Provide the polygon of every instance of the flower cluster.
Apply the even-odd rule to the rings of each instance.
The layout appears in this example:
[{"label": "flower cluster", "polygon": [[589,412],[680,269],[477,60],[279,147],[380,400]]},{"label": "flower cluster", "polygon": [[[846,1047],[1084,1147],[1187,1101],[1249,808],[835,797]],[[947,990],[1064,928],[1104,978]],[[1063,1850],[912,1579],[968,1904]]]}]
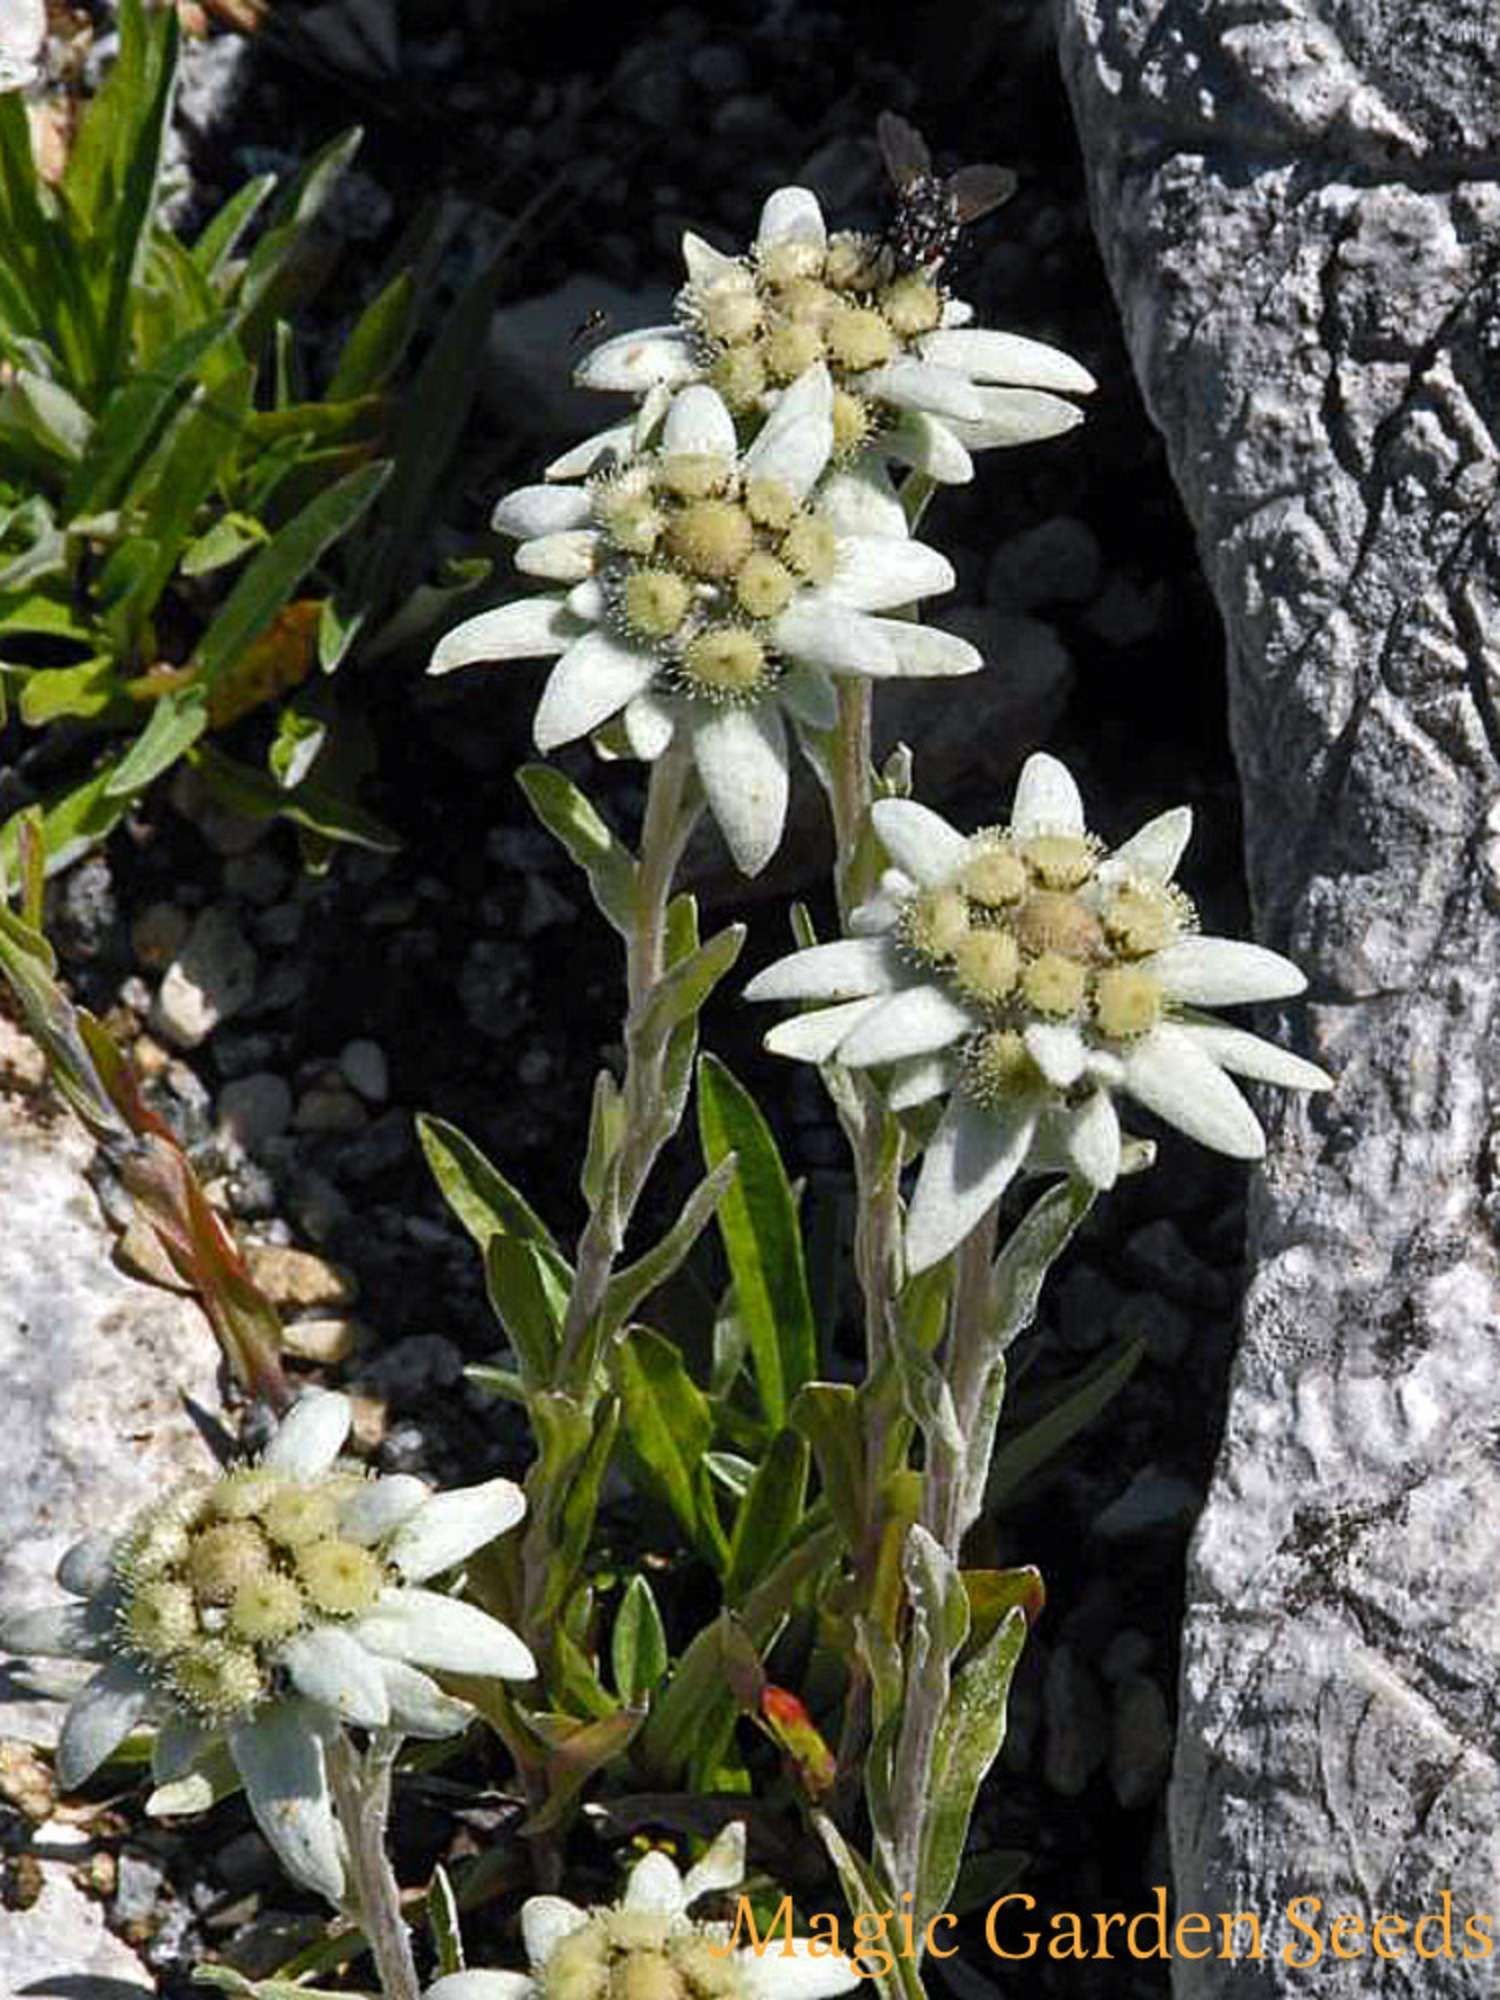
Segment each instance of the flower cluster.
[{"label": "flower cluster", "polygon": [[473,1711],[445,1693],[425,1668],[526,1680],[536,1672],[530,1652],[511,1630],[473,1605],[418,1586],[516,1525],[526,1506],[519,1488],[503,1479],[442,1495],[408,1475],[372,1478],[341,1456],[352,1408],[342,1395],[314,1390],[297,1402],[259,1463],[184,1485],[149,1507],[117,1536],[92,1537],[66,1552],[58,1580],[79,1601],[0,1617],[0,1646],[14,1653],[81,1657],[101,1665],[68,1709],[57,1752],[58,1777],[69,1789],[85,1781],[140,1722],[159,1723],[152,1765],[159,1784],[178,1782],[205,1758],[216,1739],[226,1741],[258,1820],[293,1875],[338,1900],[343,1875],[322,1762],[323,1741],[342,1723],[421,1736],[443,1736],[465,1727]]},{"label": "flower cluster", "polygon": [[813,729],[831,729],[837,713],[829,675],[941,675],[974,672],[982,662],[968,642],[903,619],[878,616],[953,586],[952,566],[937,551],[907,537],[899,503],[858,481],[821,485],[832,452],[834,389],[821,362],[803,375],[742,451],[732,413],[713,389],[691,386],[672,399],[655,445],[620,464],[611,458],[582,485],[525,487],[499,504],[494,525],[521,538],[516,561],[524,572],[571,585],[565,596],[538,595],[480,614],[446,635],[431,661],[434,673],[482,660],[560,653],[533,720],[537,747],[549,751],[619,715],[635,755],[654,760],[683,731],[713,811],[740,868],[753,874],[771,857],[782,835],[788,790],[788,749],[783,714]]},{"label": "flower cluster", "polygon": [[969,1232],[1023,1166],[1060,1165],[1098,1188],[1112,1185],[1120,1169],[1122,1136],[1113,1096],[1122,1091],[1196,1140],[1234,1157],[1257,1158],[1265,1151],[1260,1125],[1228,1073],[1310,1090],[1328,1088],[1329,1078],[1313,1065],[1199,1011],[1203,1007],[1293,996],[1306,984],[1291,962],[1257,945],[1198,934],[1192,905],[1172,880],[1192,827],[1186,807],[1162,814],[1110,855],[1087,830],[1077,786],[1059,761],[1040,753],[1027,761],[1008,824],[965,836],[913,800],[886,800],[872,808],[876,830],[893,862],[876,897],[852,915],[851,938],[793,953],[750,982],[748,998],[827,1003],[772,1030],[767,1046],[788,1056],[860,1068],[891,1065],[890,1103],[902,1111],[948,1094],[948,1107],[926,1151],[907,1223],[907,1259],[913,1271],[937,1262]]},{"label": "flower cluster", "polygon": [[936,271],[901,269],[881,239],[852,232],[829,233],[817,199],[808,189],[788,186],[767,199],[749,255],[730,257],[689,232],[682,243],[688,279],[678,298],[676,323],[620,335],[593,350],[576,373],[584,387],[638,393],[707,380],[737,415],[754,415],[774,406],[785,389],[814,365],[826,365],[833,381],[834,452],[842,459],[868,450],[950,483],[973,478],[972,450],[1044,439],[1074,428],[1083,414],[1069,398],[1093,391],[1093,376],[1070,356],[1040,341],[971,326],[972,308],[947,293]]},{"label": "flower cluster", "polygon": [[727,1826],[685,1878],[667,1854],[651,1851],[633,1868],[620,1904],[586,1911],[552,1894],[529,1898],[522,1910],[522,1927],[531,1974],[483,1969],[451,1974],[429,1986],[423,2000],[820,2000],[852,1990],[862,1978],[857,1965],[806,1939],[779,1939],[770,1949],[730,1948],[731,1928],[725,1923],[690,1919],[687,1909],[701,1896],[738,1889],[745,1874],[745,1826],[739,1821]]}]

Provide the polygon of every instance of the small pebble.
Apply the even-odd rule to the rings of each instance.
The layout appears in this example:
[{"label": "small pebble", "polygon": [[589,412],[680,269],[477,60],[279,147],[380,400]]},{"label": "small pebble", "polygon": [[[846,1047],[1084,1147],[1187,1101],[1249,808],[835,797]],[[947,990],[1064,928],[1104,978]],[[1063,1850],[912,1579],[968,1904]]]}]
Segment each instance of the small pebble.
[{"label": "small pebble", "polygon": [[245,1255],[252,1280],[277,1306],[309,1308],[341,1307],[352,1303],[359,1291],[354,1275],[310,1252],[276,1244],[253,1242],[245,1246]]},{"label": "small pebble", "polygon": [[254,1150],[266,1140],[277,1136],[286,1130],[291,1119],[293,1104],[290,1087],[281,1076],[263,1071],[238,1078],[224,1085],[218,1096],[217,1108],[219,1132],[246,1149]]},{"label": "small pebble", "polygon": [[130,934],[132,953],[137,964],[152,972],[164,971],[182,948],[191,926],[191,920],[186,911],[173,902],[159,901],[147,906],[132,922]]},{"label": "small pebble", "polygon": [[243,1010],[255,992],[258,969],[255,953],[243,934],[232,911],[222,905],[211,905],[199,915],[181,948],[165,972],[152,1016],[154,1029],[177,1048],[195,1049],[222,1023]]},{"label": "small pebble", "polygon": [[346,1044],[339,1054],[339,1067],[346,1081],[365,1100],[372,1103],[384,1103],[389,1094],[389,1067],[385,1053],[379,1044],[367,1038],[358,1038]]}]

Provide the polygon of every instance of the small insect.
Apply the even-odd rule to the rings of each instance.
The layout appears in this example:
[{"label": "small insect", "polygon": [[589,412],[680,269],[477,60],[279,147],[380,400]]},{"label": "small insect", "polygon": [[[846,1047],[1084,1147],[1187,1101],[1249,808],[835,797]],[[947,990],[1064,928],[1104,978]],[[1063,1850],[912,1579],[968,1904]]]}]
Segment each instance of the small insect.
[{"label": "small insect", "polygon": [[587,312],[584,317],[574,329],[569,342],[570,348],[601,334],[611,325],[611,315],[600,306],[593,306]]},{"label": "small insect", "polygon": [[897,270],[932,272],[951,254],[963,229],[1007,200],[1017,187],[1016,174],[992,163],[964,167],[945,179],[933,171],[930,149],[919,131],[901,116],[887,110],[877,118],[877,136],[882,156],[897,197],[896,209],[885,239]]}]

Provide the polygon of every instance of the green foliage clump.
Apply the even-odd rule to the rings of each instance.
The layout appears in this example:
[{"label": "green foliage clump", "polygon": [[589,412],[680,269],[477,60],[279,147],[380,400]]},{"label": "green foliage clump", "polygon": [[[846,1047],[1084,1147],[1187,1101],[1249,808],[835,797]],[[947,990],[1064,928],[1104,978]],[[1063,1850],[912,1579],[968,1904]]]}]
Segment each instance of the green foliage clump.
[{"label": "green foliage clump", "polygon": [[[430,504],[468,411],[472,380],[454,360],[483,330],[497,273],[484,271],[458,303],[414,379],[393,394],[417,329],[425,266],[398,268],[351,326],[321,397],[302,385],[291,322],[331,274],[330,235],[319,219],[360,141],[357,130],[334,139],[277,198],[275,176],[258,176],[234,194],[188,244],[159,217],[163,150],[178,68],[176,12],[124,0],[118,62],[84,114],[65,169],[53,185],[38,172],[20,94],[0,92],[0,725],[56,732],[65,780],[43,803],[48,869],[57,869],[105,835],[155,778],[187,757],[235,810],[291,817],[313,850],[330,840],[391,845],[382,827],[341,795],[367,755],[348,698],[336,710],[326,678],[355,655],[370,659],[413,637],[487,566],[461,564],[448,589],[419,589]],[[258,710],[256,764],[233,761],[207,739]],[[15,862],[16,821],[0,827],[0,854]]]}]

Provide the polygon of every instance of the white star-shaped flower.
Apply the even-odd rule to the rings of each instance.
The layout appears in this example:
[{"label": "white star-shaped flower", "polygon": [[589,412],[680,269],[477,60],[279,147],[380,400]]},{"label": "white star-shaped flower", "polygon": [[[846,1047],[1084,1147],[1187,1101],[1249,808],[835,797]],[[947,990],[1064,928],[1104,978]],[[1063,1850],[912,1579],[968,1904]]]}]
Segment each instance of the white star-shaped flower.
[{"label": "white star-shaped flower", "polygon": [[[683,242],[688,279],[678,299],[678,322],[618,335],[592,350],[574,374],[581,386],[648,396],[698,382],[712,383],[737,415],[766,410],[812,365],[827,365],[834,385],[835,451],[842,456],[868,450],[951,484],[973,478],[972,451],[1059,436],[1083,420],[1071,397],[1089,394],[1097,386],[1087,369],[1062,351],[1038,340],[972,326],[972,307],[948,295],[930,273],[897,270],[879,240],[849,233],[829,235],[816,195],[792,185],[769,196],[749,255],[731,258],[689,232]],[[605,431],[556,462],[550,476],[569,476],[603,450],[624,448],[629,425]]]},{"label": "white star-shaped flower", "polygon": [[655,445],[579,485],[526,487],[499,503],[495,526],[522,539],[516,560],[522,571],[571,586],[565,593],[533,596],[478,614],[443,637],[430,664],[436,674],[476,662],[559,654],[534,717],[534,739],[543,753],[585,735],[619,714],[633,753],[652,761],[684,732],[709,805],[741,870],[754,875],[774,854],[784,825],[789,783],[786,719],[823,731],[837,720],[832,674],[877,678],[965,674],[979,669],[982,657],[965,640],[908,619],[880,616],[953,586],[952,566],[937,550],[907,538],[901,508],[879,475],[824,478],[832,445],[832,382],[821,364],[800,377],[742,453],[731,413],[715,390],[694,385],[672,399]]},{"label": "white star-shaped flower", "polygon": [[634,1866],[619,1904],[586,1910],[552,1894],[529,1898],[520,1915],[530,1973],[478,1969],[446,1975],[427,1989],[423,2000],[599,2000],[603,1995],[625,1994],[647,2000],[820,2000],[852,1990],[862,1979],[858,1967],[824,1941],[776,1937],[762,1949],[730,1947],[731,1925],[693,1920],[686,1912],[701,1895],[738,1889],[745,1874],[745,1826],[737,1821],[725,1828],[685,1878],[668,1855],[653,1850]]},{"label": "white star-shaped flower", "polygon": [[854,936],[792,954],[763,971],[746,989],[747,998],[815,1003],[770,1033],[767,1046],[787,1056],[854,1067],[893,1066],[888,1101],[903,1110],[948,1094],[948,1104],[923,1159],[906,1226],[907,1262],[914,1272],[938,1262],[968,1234],[1024,1165],[1060,1166],[1099,1188],[1111,1187],[1120,1170],[1122,1137],[1114,1096],[1123,1092],[1195,1140],[1235,1158],[1263,1156],[1265,1135],[1232,1075],[1308,1090],[1331,1087],[1323,1070],[1201,1010],[1210,1007],[1291,997],[1305,990],[1304,976],[1290,961],[1256,944],[1196,934],[1193,909],[1172,879],[1192,828],[1187,807],[1163,813],[1108,856],[1087,832],[1077,786],[1060,761],[1038,753],[1021,773],[1009,824],[966,836],[914,800],[887,800],[873,806],[875,828],[893,862],[876,896],[850,918]]},{"label": "white star-shaped flower", "polygon": [[532,1679],[536,1663],[518,1635],[478,1607],[420,1585],[515,1526],[526,1512],[524,1494],[505,1478],[442,1494],[405,1474],[371,1479],[341,1456],[353,1413],[345,1396],[315,1389],[300,1397],[259,1462],[180,1489],[141,1513],[121,1534],[92,1536],[63,1555],[57,1578],[75,1601],[0,1614],[0,1649],[14,1654],[80,1658],[100,1665],[66,1712],[56,1756],[58,1781],[68,1790],[86,1781],[136,1726],[156,1722],[151,1810],[185,1810],[194,1772],[226,1746],[258,1823],[291,1876],[337,1903],[343,1899],[344,1865],[325,1769],[325,1745],[343,1724],[437,1738],[464,1729],[475,1711],[446,1693],[425,1669],[513,1679]]}]

